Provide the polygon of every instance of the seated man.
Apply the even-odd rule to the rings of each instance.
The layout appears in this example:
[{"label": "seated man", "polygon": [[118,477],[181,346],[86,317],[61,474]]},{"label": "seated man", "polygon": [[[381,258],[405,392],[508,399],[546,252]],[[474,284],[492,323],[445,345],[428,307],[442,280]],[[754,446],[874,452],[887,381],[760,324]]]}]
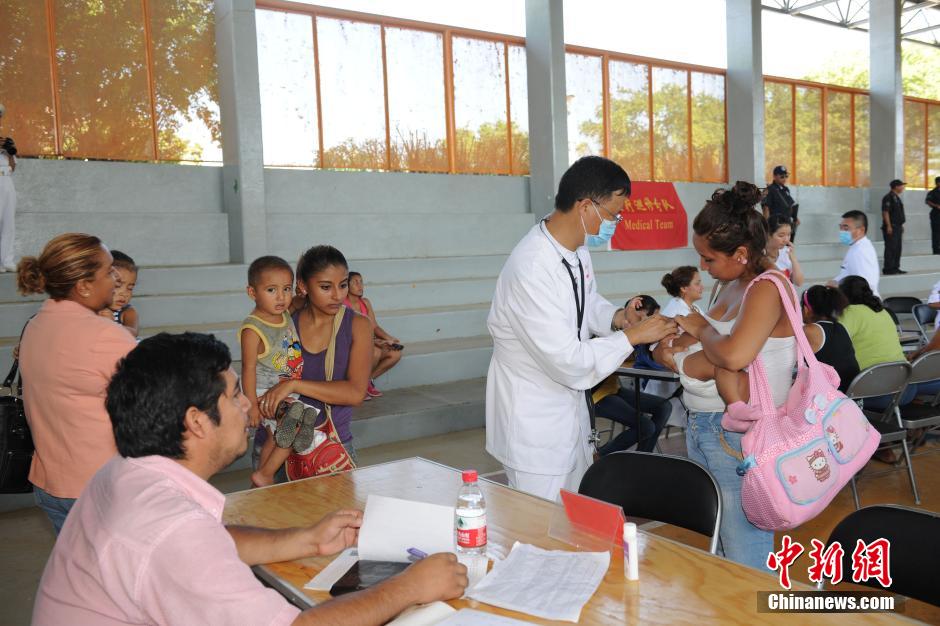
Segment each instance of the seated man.
[{"label": "seated man", "polygon": [[451,553],[434,555],[409,567],[406,571],[370,589],[318,605],[302,613],[274,591],[266,588],[252,575],[251,565],[336,553],[356,543],[363,513],[354,510],[336,511],[311,526],[276,530],[224,525],[220,522],[226,498],[206,481],[245,452],[248,403],[233,369],[228,348],[212,336],[192,333],[173,335],[163,333],[145,340],[120,362],[108,388],[106,406],[112,421],[118,452],[93,478],[73,508],[45,568],[36,597],[32,624],[383,624],[411,605],[459,597],[467,584],[466,570]]}]

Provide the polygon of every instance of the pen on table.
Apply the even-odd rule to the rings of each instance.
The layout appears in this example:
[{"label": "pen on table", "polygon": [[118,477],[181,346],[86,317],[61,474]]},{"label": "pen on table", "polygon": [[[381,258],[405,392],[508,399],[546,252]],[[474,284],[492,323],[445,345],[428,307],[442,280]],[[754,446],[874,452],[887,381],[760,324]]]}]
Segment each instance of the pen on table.
[{"label": "pen on table", "polygon": [[410,560],[420,560],[426,558],[428,554],[416,548],[412,547],[407,549],[407,552],[410,556]]}]

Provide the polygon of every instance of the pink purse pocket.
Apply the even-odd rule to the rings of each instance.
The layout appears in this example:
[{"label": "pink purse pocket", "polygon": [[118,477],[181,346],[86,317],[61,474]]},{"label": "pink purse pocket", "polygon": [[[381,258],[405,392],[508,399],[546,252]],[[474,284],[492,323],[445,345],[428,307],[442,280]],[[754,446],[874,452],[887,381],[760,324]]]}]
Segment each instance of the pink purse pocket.
[{"label": "pink purse pocket", "polygon": [[791,501],[800,505],[810,504],[823,497],[832,489],[839,484],[839,465],[836,463],[826,439],[818,438],[777,458],[776,465],[777,476]]},{"label": "pink purse pocket", "polygon": [[858,406],[846,397],[836,401],[823,418],[823,430],[834,458],[841,464],[850,463],[868,441],[871,425]]}]

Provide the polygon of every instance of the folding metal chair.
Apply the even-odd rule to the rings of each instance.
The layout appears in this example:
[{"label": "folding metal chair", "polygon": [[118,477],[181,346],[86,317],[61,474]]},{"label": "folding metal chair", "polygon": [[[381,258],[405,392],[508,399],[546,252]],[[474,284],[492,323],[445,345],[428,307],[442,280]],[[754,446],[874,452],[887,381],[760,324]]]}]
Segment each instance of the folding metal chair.
[{"label": "folding metal chair", "polygon": [[[920,501],[906,437],[907,432],[901,422],[900,412],[897,405],[902,394],[906,388],[911,374],[911,365],[906,362],[888,362],[874,365],[862,371],[854,378],[845,395],[856,401],[889,395],[893,398],[883,411],[865,410],[862,402],[863,411],[870,422],[881,434],[880,449],[900,443],[902,447],[916,504],[920,504]],[[856,479],[860,476],[861,471],[850,480],[856,510],[860,507],[856,483]],[[878,473],[869,476],[882,475]]]},{"label": "folding metal chair", "polygon": [[[940,426],[940,407],[938,403],[940,394],[934,393],[925,404],[916,404],[912,403],[900,408],[901,425],[908,430],[919,429],[927,429],[922,436]],[[940,351],[931,351],[917,358],[912,364],[912,372],[909,380],[909,384],[932,382],[940,379]]]},{"label": "folding metal chair", "polygon": [[[684,457],[643,452],[625,451],[610,454],[601,458],[588,469],[580,484],[579,493],[621,506],[627,515],[659,521],[691,530],[710,537],[710,552],[716,555],[722,511],[721,495],[718,485],[709,471],[696,462]],[[636,479],[647,476],[653,483]]]},{"label": "folding metal chair", "polygon": [[929,342],[929,336],[928,332],[932,330],[939,310],[933,308],[928,304],[918,304],[913,307],[912,312],[914,319],[922,338],[922,344],[925,345]]}]

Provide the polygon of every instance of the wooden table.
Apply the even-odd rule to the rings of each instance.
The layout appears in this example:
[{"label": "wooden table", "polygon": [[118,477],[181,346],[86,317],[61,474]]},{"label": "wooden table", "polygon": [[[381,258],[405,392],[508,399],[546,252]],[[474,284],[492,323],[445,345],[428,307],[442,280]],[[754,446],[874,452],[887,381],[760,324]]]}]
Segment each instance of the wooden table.
[{"label": "wooden table", "polygon": [[[780,591],[776,577],[720,558],[698,549],[640,531],[639,535],[640,581],[632,584],[624,580],[622,554],[614,550],[610,567],[599,588],[581,614],[580,624],[662,623],[666,624],[689,623],[777,623],[796,624],[895,623],[908,620],[893,614],[757,614],[757,591]],[[224,522],[276,528],[311,524],[332,510],[364,506],[368,493],[453,506],[461,481],[459,471],[417,457],[363,468],[330,477],[317,478],[227,495]],[[574,549],[548,536],[549,524],[559,505],[486,480],[479,481],[487,502],[489,550],[505,556],[517,540],[549,549]],[[257,567],[256,572],[289,597],[311,607],[330,598],[327,593],[303,591],[303,586],[333,559],[326,556]],[[537,623],[553,623],[535,617],[468,600],[450,601],[453,608],[473,608]],[[810,589],[795,582],[794,589]]]}]

